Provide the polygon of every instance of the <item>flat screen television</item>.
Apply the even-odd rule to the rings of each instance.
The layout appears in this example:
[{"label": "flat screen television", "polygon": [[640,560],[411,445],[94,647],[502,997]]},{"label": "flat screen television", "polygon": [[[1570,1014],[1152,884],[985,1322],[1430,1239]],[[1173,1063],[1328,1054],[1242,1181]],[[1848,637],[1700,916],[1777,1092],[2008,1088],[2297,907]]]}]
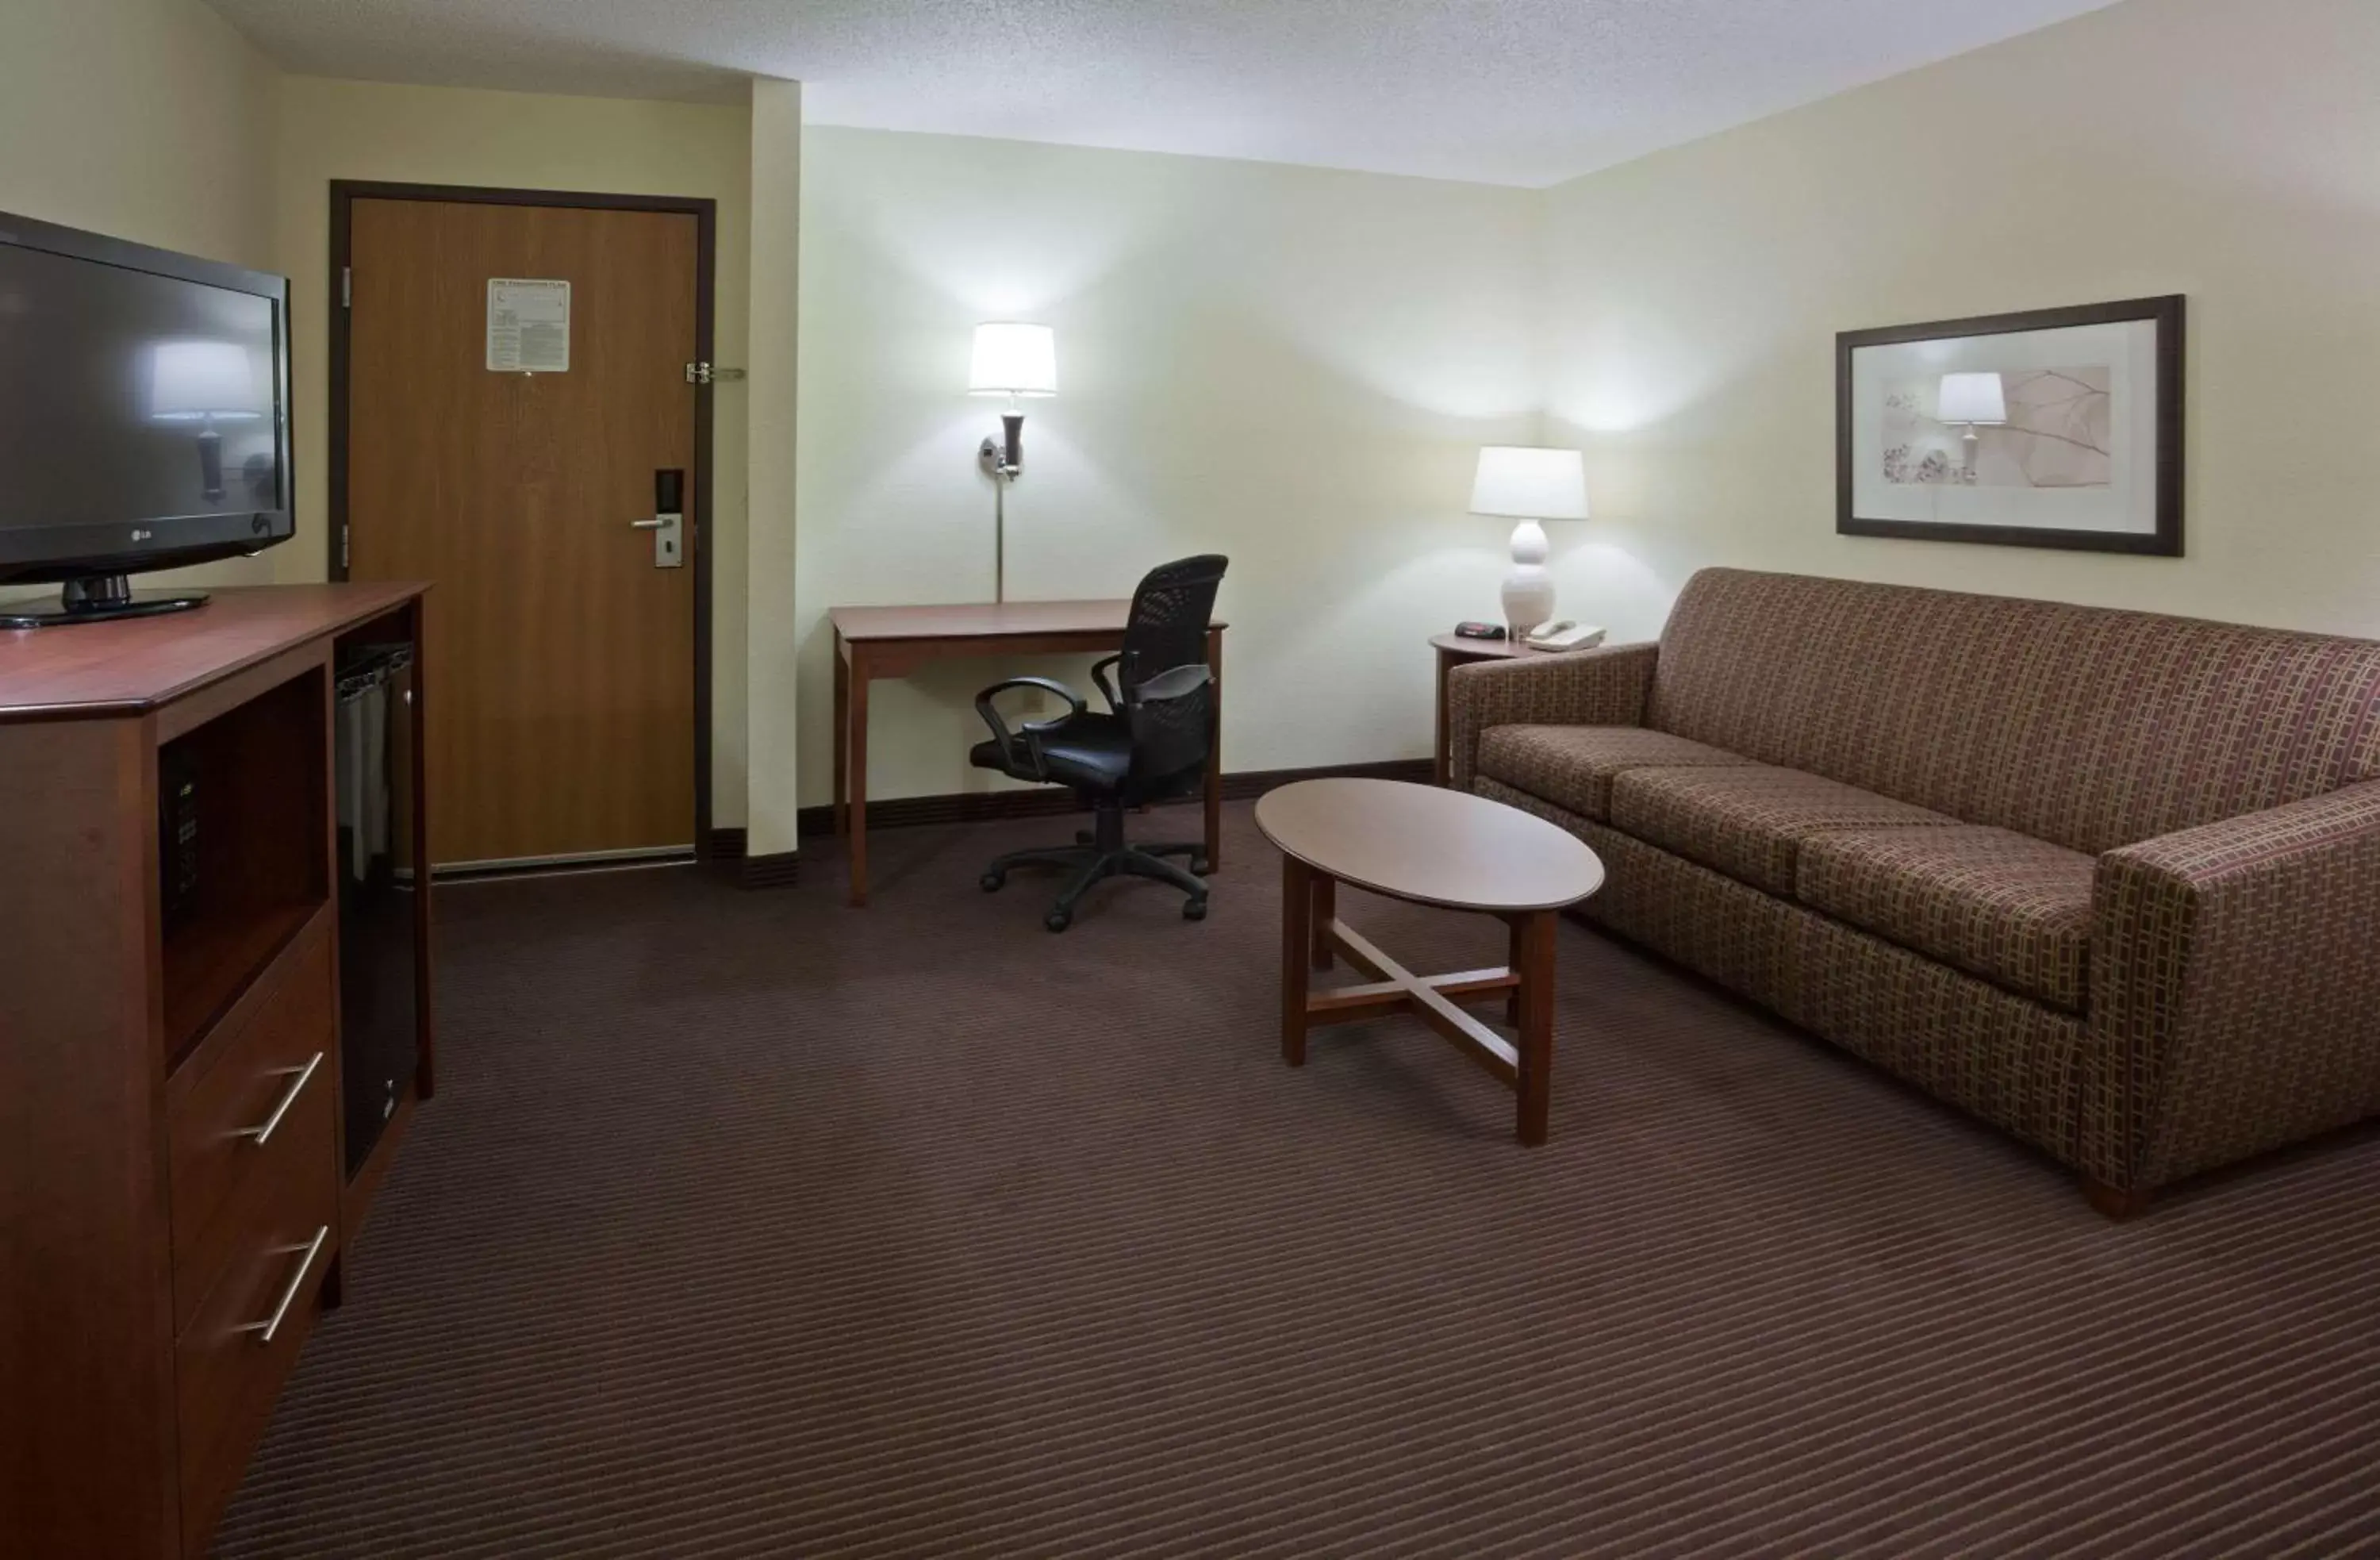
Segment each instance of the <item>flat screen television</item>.
[{"label": "flat screen television", "polygon": [[0,626],[20,628],[177,610],[204,603],[202,591],[133,592],[128,575],[257,552],[288,539],[294,530],[289,410],[289,286],[285,278],[0,213],[0,583],[64,582],[61,599],[0,603]]}]

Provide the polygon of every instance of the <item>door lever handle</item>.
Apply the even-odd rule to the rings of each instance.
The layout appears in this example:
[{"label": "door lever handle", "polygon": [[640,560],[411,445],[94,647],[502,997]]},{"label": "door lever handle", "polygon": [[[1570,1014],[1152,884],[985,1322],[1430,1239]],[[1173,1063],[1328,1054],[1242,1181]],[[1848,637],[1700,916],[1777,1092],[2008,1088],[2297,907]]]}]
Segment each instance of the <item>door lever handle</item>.
[{"label": "door lever handle", "polygon": [[655,470],[654,512],[650,518],[629,522],[634,529],[654,530],[654,567],[676,569],[684,565],[684,553],[681,544],[681,529],[686,518],[684,486],[684,471],[679,469],[662,469]]}]

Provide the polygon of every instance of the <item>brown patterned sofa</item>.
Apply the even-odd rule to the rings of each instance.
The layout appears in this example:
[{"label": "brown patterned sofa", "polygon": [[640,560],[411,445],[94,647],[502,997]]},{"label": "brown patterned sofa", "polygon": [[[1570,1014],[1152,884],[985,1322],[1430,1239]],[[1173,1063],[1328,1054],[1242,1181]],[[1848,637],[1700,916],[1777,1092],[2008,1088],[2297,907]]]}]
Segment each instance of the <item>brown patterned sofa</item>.
[{"label": "brown patterned sofa", "polygon": [[2121,1216],[2178,1178],[2380,1113],[2380,644],[2128,612],[1792,576],[1711,568],[1688,582],[1658,643],[1456,669],[1450,687],[1453,783],[1552,819],[1596,847],[1610,874],[1588,915],[2044,1149],[2081,1172],[2095,1204]]}]

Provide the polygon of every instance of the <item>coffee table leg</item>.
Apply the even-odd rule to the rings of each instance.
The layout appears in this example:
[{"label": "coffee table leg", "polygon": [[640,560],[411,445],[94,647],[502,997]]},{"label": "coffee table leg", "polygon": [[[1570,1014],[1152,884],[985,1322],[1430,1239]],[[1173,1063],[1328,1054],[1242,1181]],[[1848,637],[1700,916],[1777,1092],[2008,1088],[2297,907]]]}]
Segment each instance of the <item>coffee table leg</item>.
[{"label": "coffee table leg", "polygon": [[1308,871],[1312,882],[1311,903],[1312,922],[1310,931],[1311,968],[1317,970],[1329,970],[1334,966],[1334,952],[1328,934],[1329,924],[1335,916],[1335,893],[1336,880],[1324,873]]},{"label": "coffee table leg", "polygon": [[1512,919],[1515,963],[1522,981],[1518,989],[1517,1139],[1523,1145],[1541,1145],[1548,1138],[1551,1079],[1556,911],[1536,911]]},{"label": "coffee table leg", "polygon": [[[1524,915],[1508,918],[1508,968],[1517,973],[1524,969],[1524,930],[1527,919]],[[1507,995],[1505,1023],[1517,1029],[1522,1020],[1522,998],[1520,987],[1516,987]]]},{"label": "coffee table leg", "polygon": [[1291,1066],[1302,1066],[1305,1060],[1308,979],[1318,875],[1297,858],[1284,853],[1282,884],[1281,1049],[1284,1061]]}]

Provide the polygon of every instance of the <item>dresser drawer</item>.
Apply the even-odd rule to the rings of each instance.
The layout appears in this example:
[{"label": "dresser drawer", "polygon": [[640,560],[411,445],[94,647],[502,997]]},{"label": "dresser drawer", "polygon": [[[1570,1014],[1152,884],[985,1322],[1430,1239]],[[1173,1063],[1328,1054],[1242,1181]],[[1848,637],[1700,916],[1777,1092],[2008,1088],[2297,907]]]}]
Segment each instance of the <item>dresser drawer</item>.
[{"label": "dresser drawer", "polygon": [[169,1106],[171,1230],[176,1332],[185,1328],[239,1253],[251,1246],[258,1218],[277,1183],[296,1179],[335,1186],[337,1074],[332,938],[319,935],[290,950],[241,1028],[213,1054],[204,1074]]},{"label": "dresser drawer", "polygon": [[338,1188],[327,1092],[284,1124],[293,1147],[305,1146],[302,1168],[247,1181],[229,1206],[240,1214],[220,1277],[199,1301],[176,1345],[176,1379],[178,1410],[183,1548],[185,1554],[202,1554],[207,1538],[236,1489],[321,1305],[324,1277],[340,1251]]}]

